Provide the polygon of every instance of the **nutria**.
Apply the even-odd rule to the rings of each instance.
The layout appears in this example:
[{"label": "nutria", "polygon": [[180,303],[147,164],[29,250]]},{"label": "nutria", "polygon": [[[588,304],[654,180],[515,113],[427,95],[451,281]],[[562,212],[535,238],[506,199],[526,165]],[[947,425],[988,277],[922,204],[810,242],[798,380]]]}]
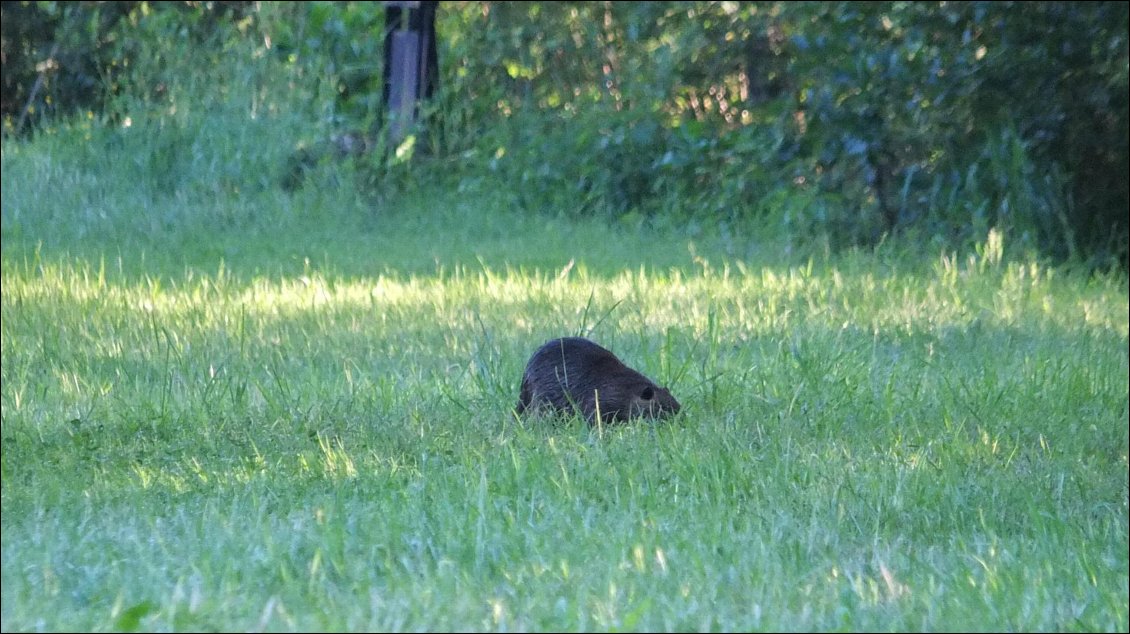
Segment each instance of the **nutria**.
[{"label": "nutria", "polygon": [[628,367],[610,351],[584,338],[567,337],[550,341],[540,347],[529,360],[521,383],[520,398],[515,411],[521,415],[527,410],[536,411],[545,408],[569,415],[578,411],[591,423],[595,422],[598,411],[602,422],[624,421],[639,416],[657,418],[677,413],[681,406],[667,389],[658,386],[644,375]]}]

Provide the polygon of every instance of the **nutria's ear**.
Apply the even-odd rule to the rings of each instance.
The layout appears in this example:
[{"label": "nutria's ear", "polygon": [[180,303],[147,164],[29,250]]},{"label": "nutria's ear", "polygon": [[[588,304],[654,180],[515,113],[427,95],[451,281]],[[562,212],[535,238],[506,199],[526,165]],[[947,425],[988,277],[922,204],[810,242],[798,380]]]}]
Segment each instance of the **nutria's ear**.
[{"label": "nutria's ear", "polygon": [[646,386],[641,393],[640,396],[643,400],[652,400],[654,397],[654,392],[652,386]]}]

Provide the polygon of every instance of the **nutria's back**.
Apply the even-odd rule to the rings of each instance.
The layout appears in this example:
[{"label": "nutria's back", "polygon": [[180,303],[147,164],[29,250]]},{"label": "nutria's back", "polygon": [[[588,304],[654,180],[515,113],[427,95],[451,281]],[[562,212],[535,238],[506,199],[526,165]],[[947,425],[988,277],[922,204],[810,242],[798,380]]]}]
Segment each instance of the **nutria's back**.
[{"label": "nutria's back", "polygon": [[603,422],[622,421],[638,416],[661,417],[677,413],[681,406],[667,389],[659,386],[645,376],[622,363],[612,352],[584,338],[566,337],[547,342],[533,354],[526,367],[522,381],[517,413],[547,409],[566,414],[579,412],[591,423],[596,421],[597,412]]}]

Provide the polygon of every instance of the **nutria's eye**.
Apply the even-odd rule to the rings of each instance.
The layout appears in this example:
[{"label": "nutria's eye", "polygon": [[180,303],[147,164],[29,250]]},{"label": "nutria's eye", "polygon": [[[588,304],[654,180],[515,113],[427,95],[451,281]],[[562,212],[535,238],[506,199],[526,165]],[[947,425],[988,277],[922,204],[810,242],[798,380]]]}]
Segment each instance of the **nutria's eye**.
[{"label": "nutria's eye", "polygon": [[641,394],[641,398],[644,400],[651,400],[654,396],[654,390],[649,386],[645,387]]}]

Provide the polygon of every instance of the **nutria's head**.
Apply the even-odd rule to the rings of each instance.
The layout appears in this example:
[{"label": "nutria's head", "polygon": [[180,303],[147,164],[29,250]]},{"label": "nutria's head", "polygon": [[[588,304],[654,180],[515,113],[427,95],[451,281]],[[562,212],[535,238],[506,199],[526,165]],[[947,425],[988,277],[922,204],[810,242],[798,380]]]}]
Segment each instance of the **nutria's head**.
[{"label": "nutria's head", "polygon": [[631,410],[632,417],[639,416],[657,418],[677,414],[680,410],[680,404],[666,388],[650,385],[646,385],[633,396]]},{"label": "nutria's head", "polygon": [[629,380],[607,382],[605,392],[597,395],[600,405],[601,418],[607,421],[625,421],[640,417],[657,419],[677,414],[680,410],[680,404],[666,388],[659,387],[641,375],[631,372],[637,375]]}]

